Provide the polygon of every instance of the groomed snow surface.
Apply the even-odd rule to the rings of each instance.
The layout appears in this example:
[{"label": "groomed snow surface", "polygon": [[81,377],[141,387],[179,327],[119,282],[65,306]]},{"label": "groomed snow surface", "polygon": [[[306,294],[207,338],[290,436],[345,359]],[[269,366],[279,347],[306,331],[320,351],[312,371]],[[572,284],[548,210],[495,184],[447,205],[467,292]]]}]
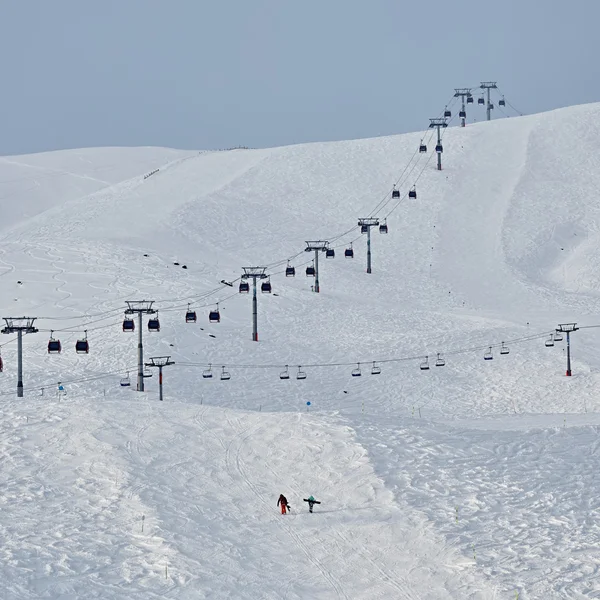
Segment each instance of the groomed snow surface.
[{"label": "groomed snow surface", "polygon": [[[0,375],[0,599],[285,599],[528,600],[600,598],[600,370],[600,268],[597,249],[600,244],[600,105],[585,105],[537,115],[445,130],[442,173],[435,170],[435,156],[415,154],[422,134],[268,149],[201,153],[157,148],[86,149],[0,159],[0,317],[36,316],[39,333],[24,336],[25,398],[15,398],[17,349],[14,334],[0,336],[4,370]],[[125,300],[155,300],[161,332],[144,334],[145,358],[170,355],[175,364],[164,368],[164,402],[159,401],[156,368],[143,393],[135,392],[137,335],[122,332]],[[268,265],[274,293],[258,295],[259,343],[251,341],[251,296],[236,293],[242,266]],[[372,232],[373,273],[366,275],[366,237],[357,231],[356,219],[370,215],[400,176],[401,202],[391,201],[375,213],[389,225],[388,236]],[[313,257],[303,251],[305,240],[333,240],[335,259],[320,258],[321,294],[313,293],[304,271]],[[565,377],[567,340],[545,345],[556,325],[572,321],[581,328],[571,335],[573,377]],[[46,353],[51,330],[64,349],[58,356]],[[280,493],[287,495],[292,511],[283,517],[275,506]],[[322,502],[311,515],[302,499],[312,494]],[[74,353],[86,329],[90,355]],[[208,312],[219,302],[221,322],[208,323]],[[296,278],[283,276],[288,256],[296,267]],[[198,314],[198,323],[185,323],[187,305]],[[416,182],[417,200],[404,198]],[[343,258],[352,240],[355,259]],[[119,385],[129,372],[131,388]],[[370,375],[374,360],[382,374]],[[482,360],[491,345],[493,360]],[[290,380],[278,377],[289,366]]]}]

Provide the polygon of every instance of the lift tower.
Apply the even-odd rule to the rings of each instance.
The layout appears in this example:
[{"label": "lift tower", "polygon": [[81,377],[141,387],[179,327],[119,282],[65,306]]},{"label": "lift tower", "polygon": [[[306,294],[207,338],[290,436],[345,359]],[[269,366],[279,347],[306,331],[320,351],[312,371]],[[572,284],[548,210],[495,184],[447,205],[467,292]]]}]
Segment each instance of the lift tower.
[{"label": "lift tower", "polygon": [[367,233],[367,273],[372,273],[371,260],[371,228],[379,226],[379,222],[378,218],[362,218],[358,220],[358,225],[361,229],[361,233]]},{"label": "lift tower", "polygon": [[481,82],[480,88],[487,91],[487,120],[490,121],[491,119],[491,110],[493,109],[493,105],[490,98],[490,89],[497,89],[496,82]]},{"label": "lift tower", "polygon": [[124,311],[126,315],[138,314],[138,364],[137,387],[137,391],[144,392],[144,372],[143,349],[143,326],[142,315],[145,314],[151,315],[156,314],[156,310],[152,308],[154,301],[126,301],[128,308]]},{"label": "lift tower", "polygon": [[159,400],[163,402],[163,382],[162,371],[163,367],[175,364],[174,361],[170,361],[170,356],[164,356],[162,357],[150,357],[149,359],[151,362],[145,364],[146,367],[155,367],[159,369]]},{"label": "lift tower", "polygon": [[429,128],[437,128],[437,142],[436,146],[437,160],[437,169],[442,171],[442,162],[441,157],[443,150],[441,139],[441,128],[445,128],[448,126],[446,118],[437,118],[433,119],[430,119],[430,123]]},{"label": "lift tower", "polygon": [[566,333],[567,357],[567,363],[566,376],[572,376],[571,366],[570,343],[570,333],[578,330],[579,329],[576,325],[576,323],[569,323],[567,324],[559,324],[555,331],[562,333]]},{"label": "lift tower", "polygon": [[465,127],[466,123],[466,107],[465,98],[468,98],[472,97],[471,88],[455,88],[455,92],[454,97],[460,97],[462,101],[462,105],[461,110],[459,114],[461,121],[461,127]]},{"label": "lift tower", "polygon": [[265,279],[268,277],[265,273],[267,267],[243,267],[244,273],[241,277],[244,280],[253,279],[253,327],[252,340],[258,342],[257,317],[257,279]]},{"label": "lift tower", "polygon": [[329,242],[322,240],[316,240],[312,241],[304,241],[307,245],[306,252],[315,251],[315,281],[314,290],[317,294],[320,292],[319,275],[319,265],[318,260],[319,252],[326,252],[328,248]]},{"label": "lift tower", "polygon": [[23,397],[23,375],[22,352],[22,334],[37,333],[38,329],[34,327],[35,318],[22,317],[20,318],[4,318],[6,325],[1,331],[2,334],[10,334],[17,333],[18,347],[18,367],[17,390],[17,397]]}]

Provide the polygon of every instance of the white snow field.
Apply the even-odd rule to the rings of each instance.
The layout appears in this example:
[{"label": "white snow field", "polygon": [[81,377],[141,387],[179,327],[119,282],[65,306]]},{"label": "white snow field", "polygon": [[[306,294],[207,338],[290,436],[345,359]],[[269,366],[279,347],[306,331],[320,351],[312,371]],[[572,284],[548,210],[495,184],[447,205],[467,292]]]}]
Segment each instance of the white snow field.
[{"label": "white snow field", "polygon": [[[429,153],[417,153],[422,133],[270,149],[198,153],[157,148],[92,149],[0,158],[0,317],[35,317],[38,333],[25,336],[23,344],[25,398],[16,398],[17,348],[14,334],[1,335],[0,416],[0,599],[134,598],[520,600],[600,598],[600,261],[597,250],[600,244],[600,103],[445,130],[442,172],[436,171],[431,133],[425,133]],[[121,331],[127,300],[154,300],[161,332],[148,332],[144,316],[144,357],[170,356],[175,364],[164,368],[164,402],[159,402],[157,375],[145,379],[146,392],[136,392],[137,335]],[[237,293],[242,266],[268,266],[274,293],[258,295],[259,343],[252,342],[251,294]],[[320,294],[303,272],[313,257],[304,251],[305,240],[331,240],[335,259],[320,258]],[[389,234],[372,231],[373,273],[366,274],[366,238],[356,227],[359,217],[388,217]],[[578,323],[571,339],[573,377],[566,377],[566,339],[545,345],[559,323]],[[291,514],[282,517],[275,503],[281,492],[291,501]],[[49,336],[62,342],[62,354],[47,354]],[[311,515],[302,499],[312,494],[322,502]],[[76,354],[75,341],[88,338],[90,354]],[[208,312],[218,304],[221,321],[209,324]],[[296,268],[296,277],[284,277],[287,258]],[[199,321],[185,323],[188,302]],[[399,201],[389,196],[395,181],[402,195]],[[354,259],[343,257],[352,240]],[[417,199],[405,197],[416,182]],[[131,387],[119,385],[129,372]]]}]

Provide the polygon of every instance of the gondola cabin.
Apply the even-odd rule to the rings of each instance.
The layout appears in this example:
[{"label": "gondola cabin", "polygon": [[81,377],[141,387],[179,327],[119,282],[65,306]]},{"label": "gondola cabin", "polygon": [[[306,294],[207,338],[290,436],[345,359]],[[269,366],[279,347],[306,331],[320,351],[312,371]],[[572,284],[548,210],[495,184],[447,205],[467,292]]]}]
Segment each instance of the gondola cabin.
[{"label": "gondola cabin", "polygon": [[266,280],[268,281],[263,281],[261,285],[261,292],[264,293],[271,293],[272,291],[272,287],[270,281]]},{"label": "gondola cabin", "polygon": [[400,191],[394,186],[393,190],[392,191],[392,198],[395,199],[400,198]]},{"label": "gondola cabin", "polygon": [[51,354],[59,354],[61,351],[61,344],[60,340],[51,337],[48,343],[48,353]]},{"label": "gondola cabin", "polygon": [[464,119],[466,118],[466,111],[462,111],[462,109],[459,113],[459,118]]},{"label": "gondola cabin", "polygon": [[379,225],[379,230],[380,234],[387,234],[388,232],[388,226],[386,221],[383,221],[385,222]]},{"label": "gondola cabin", "polygon": [[468,96],[466,101],[467,101],[468,104],[472,104],[474,101],[473,97],[472,96]]},{"label": "gondola cabin", "polygon": [[81,354],[88,354],[89,352],[89,344],[87,340],[88,339],[80,339],[82,340],[77,340],[76,345],[76,353]]},{"label": "gondola cabin", "polygon": [[295,267],[288,265],[286,268],[286,277],[295,277]]},{"label": "gondola cabin", "polygon": [[133,319],[130,319],[126,318],[123,322],[123,331],[126,332],[134,332],[135,328],[135,323]]},{"label": "gondola cabin", "polygon": [[361,227],[361,234],[369,233],[368,232],[368,226],[363,224]]},{"label": "gondola cabin", "polygon": [[417,193],[415,188],[414,188],[409,191],[409,199],[417,199]]},{"label": "gondola cabin", "polygon": [[506,104],[506,103],[504,99],[500,99],[502,100],[498,100],[500,101],[498,102],[499,106],[505,106]]},{"label": "gondola cabin", "polygon": [[249,283],[246,281],[241,281],[239,285],[239,293],[249,293]]},{"label": "gondola cabin", "polygon": [[218,307],[217,308],[210,311],[209,314],[209,322],[212,323],[219,323],[220,321],[220,313]]},{"label": "gondola cabin", "polygon": [[148,330],[152,332],[159,332],[160,330],[160,323],[158,317],[154,317],[148,320]]},{"label": "gondola cabin", "polygon": [[313,266],[307,266],[306,271],[306,276],[309,277],[315,277],[316,272],[315,271],[315,267]]},{"label": "gondola cabin", "polygon": [[427,153],[427,147],[426,145],[422,143],[419,147],[419,152],[422,153]]},{"label": "gondola cabin", "polygon": [[450,118],[451,116],[451,111],[447,109],[444,112],[444,117],[446,118]]},{"label": "gondola cabin", "polygon": [[335,257],[335,253],[334,249],[330,248],[329,247],[326,251],[326,258],[328,259],[332,259]]},{"label": "gondola cabin", "polygon": [[437,153],[443,153],[443,148],[442,144],[437,144],[435,149]]},{"label": "gondola cabin", "polygon": [[185,319],[186,323],[196,323],[197,321],[197,315],[195,311],[188,310],[186,313]]},{"label": "gondola cabin", "polygon": [[354,256],[353,248],[351,247],[345,249],[345,257],[348,258],[353,258]]},{"label": "gondola cabin", "polygon": [[481,98],[478,98],[478,104],[480,105],[484,105],[485,103],[485,101],[483,97],[479,97]]}]

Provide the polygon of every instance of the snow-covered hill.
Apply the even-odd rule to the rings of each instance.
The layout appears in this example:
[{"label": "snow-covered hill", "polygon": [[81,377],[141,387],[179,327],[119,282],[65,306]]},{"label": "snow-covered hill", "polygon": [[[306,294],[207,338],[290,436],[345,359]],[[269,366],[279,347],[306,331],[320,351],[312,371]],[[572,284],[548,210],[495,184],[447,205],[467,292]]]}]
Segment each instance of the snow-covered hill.
[{"label": "snow-covered hill", "polygon": [[[597,156],[600,105],[586,105],[520,118],[445,130],[442,172],[437,172],[428,133],[429,154],[415,153],[423,134],[267,149],[196,153],[156,149],[93,149],[3,159],[0,172],[8,191],[0,200],[3,219],[0,234],[0,317],[36,316],[40,333],[24,338],[25,399],[16,399],[16,343],[6,334],[3,347],[0,530],[4,543],[3,578],[6,598],[515,598],[599,598],[597,515],[600,493],[595,454],[600,428],[598,315],[600,304],[598,262],[600,160]],[[137,337],[120,330],[126,300],[155,300],[162,331],[144,334],[145,357],[170,355],[176,364],[164,369],[165,402],[158,403],[156,373],[142,395],[118,384],[128,372],[135,387]],[[251,341],[251,297],[236,292],[243,266],[268,266],[274,293],[259,296],[259,344]],[[321,260],[321,294],[312,293],[304,240],[330,240],[337,257]],[[373,274],[365,274],[366,244],[356,227],[358,217],[387,217],[388,236],[372,231]],[[572,335],[573,377],[565,377],[565,341],[544,345],[559,322],[582,326]],[[274,502],[282,491],[291,500],[292,515],[279,516]],[[309,517],[301,499],[311,493],[324,503]],[[50,335],[62,341],[63,354],[49,356],[45,346]],[[87,331],[91,354],[76,355],[74,345]],[[208,311],[219,302],[221,323],[208,323]],[[198,323],[185,323],[187,305],[198,314]],[[296,278],[283,275],[288,257],[296,268]],[[399,203],[388,194],[396,181],[402,194]],[[417,200],[404,197],[416,184]],[[343,258],[351,242],[355,258]],[[68,394],[55,395],[59,380]],[[482,360],[490,346],[494,359]]]}]

